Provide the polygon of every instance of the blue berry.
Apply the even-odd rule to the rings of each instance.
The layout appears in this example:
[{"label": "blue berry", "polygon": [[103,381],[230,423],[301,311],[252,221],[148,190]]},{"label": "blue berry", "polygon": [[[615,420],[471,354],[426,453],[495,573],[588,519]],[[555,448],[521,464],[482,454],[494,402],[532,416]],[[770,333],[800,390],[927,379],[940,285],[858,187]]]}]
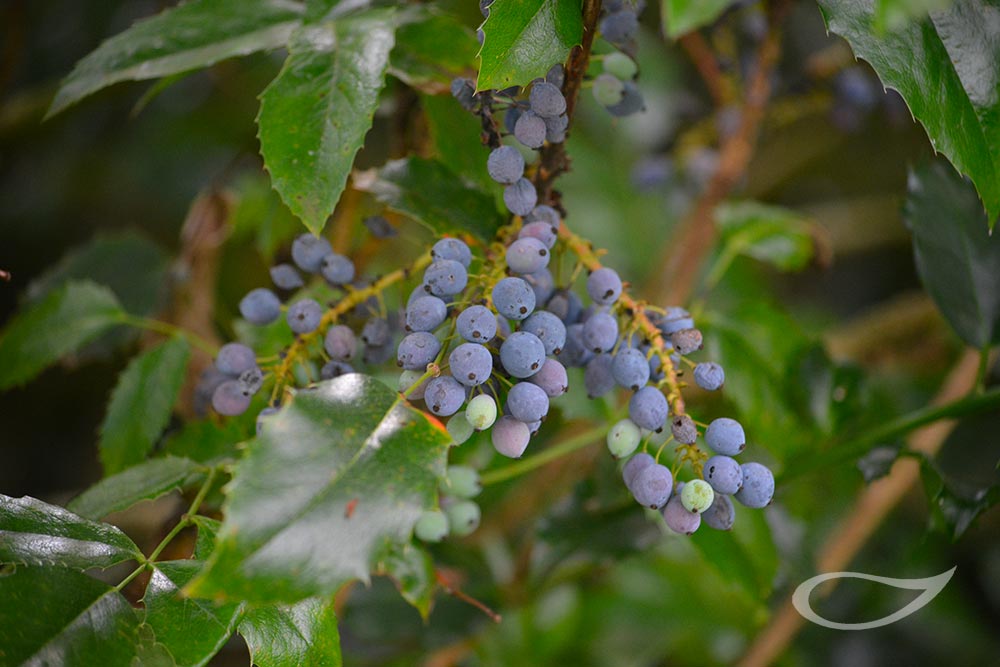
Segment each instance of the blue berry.
[{"label": "blue berry", "polygon": [[314,300],[306,298],[292,303],[287,310],[286,317],[289,326],[295,334],[306,334],[310,333],[318,328],[321,322],[323,311],[322,306]]},{"label": "blue berry", "polygon": [[529,148],[538,149],[544,144],[546,132],[546,128],[545,123],[542,117],[530,110],[526,110],[520,114],[514,126],[514,136],[521,143]]},{"label": "blue berry", "polygon": [[332,285],[343,285],[348,284],[354,279],[355,273],[355,268],[353,262],[348,258],[342,255],[336,253],[330,252],[321,259],[320,270],[321,274],[326,281]]},{"label": "blue berry", "polygon": [[548,414],[549,402],[548,396],[542,388],[530,382],[521,382],[514,385],[508,393],[507,406],[511,414],[514,418],[524,422],[529,423],[541,420]]},{"label": "blue berry", "polygon": [[703,389],[710,391],[718,390],[724,384],[725,378],[724,370],[719,364],[712,362],[704,362],[698,364],[694,370],[694,378],[697,385]]},{"label": "blue berry", "polygon": [[536,238],[524,238],[515,240],[505,251],[505,261],[512,272],[522,274],[531,274],[543,269],[549,264],[550,256],[547,246]]},{"label": "blue berry", "polygon": [[241,388],[246,394],[253,395],[257,393],[263,384],[263,373],[260,368],[255,366],[247,369],[240,374],[237,380]]},{"label": "blue berry", "polygon": [[456,322],[456,331],[467,341],[475,343],[487,343],[495,337],[497,329],[497,322],[496,315],[489,309],[481,305],[473,305],[459,313]]},{"label": "blue berry", "polygon": [[248,369],[257,368],[256,356],[253,350],[248,346],[238,343],[227,343],[220,348],[215,360],[215,366],[220,372],[229,377],[235,378]]},{"label": "blue berry", "polygon": [[559,212],[553,207],[546,205],[537,205],[525,218],[525,223],[538,222],[548,222],[557,232],[561,224],[561,218]]},{"label": "blue berry", "polygon": [[673,477],[668,467],[654,463],[643,468],[634,478],[630,488],[633,496],[638,503],[656,510],[665,505],[670,497],[673,485]]},{"label": "blue berry", "polygon": [[540,369],[545,359],[545,347],[541,340],[533,334],[522,331],[511,333],[500,347],[500,359],[506,372],[513,377],[521,379],[528,378]]},{"label": "blue berry", "polygon": [[538,337],[543,343],[546,355],[559,354],[566,341],[566,328],[562,321],[550,312],[542,310],[533,313],[521,323],[520,330],[531,333]]},{"label": "blue berry", "polygon": [[551,249],[555,244],[557,240],[557,231],[548,222],[540,221],[525,224],[519,232],[518,239],[531,238],[539,240],[546,248]]},{"label": "blue berry", "polygon": [[568,367],[581,367],[587,365],[594,357],[594,353],[585,347],[583,341],[583,324],[578,323],[567,326],[566,343],[559,356],[561,361]]},{"label": "blue berry", "polygon": [[705,481],[709,483],[716,492],[727,495],[735,494],[743,484],[743,475],[741,466],[736,460],[728,456],[716,455],[708,459],[703,466],[703,476]]},{"label": "blue berry", "polygon": [[450,91],[452,95],[466,111],[472,111],[475,107],[476,103],[475,94],[475,85],[471,80],[463,78],[457,78],[452,80],[450,87]]},{"label": "blue berry", "polygon": [[584,375],[584,385],[589,399],[595,399],[604,396],[614,388],[615,382],[612,371],[613,361],[610,355],[606,354],[595,355],[587,364]]},{"label": "blue berry", "polygon": [[343,361],[334,359],[326,363],[320,370],[320,375],[321,379],[326,380],[332,379],[343,375],[355,372],[354,368],[348,363]]},{"label": "blue berry", "polygon": [[487,161],[487,170],[491,178],[499,183],[507,185],[515,183],[524,175],[524,160],[520,152],[512,146],[500,146],[491,152]]},{"label": "blue berry", "polygon": [[557,63],[550,68],[546,74],[545,80],[555,86],[561,88],[565,80],[565,69],[561,63]]},{"label": "blue berry", "polygon": [[441,376],[432,379],[428,382],[424,395],[424,400],[431,412],[438,416],[450,416],[457,412],[465,401],[466,395],[464,387],[453,378],[449,376]]},{"label": "blue berry", "polygon": [[657,326],[666,337],[681,330],[694,328],[694,320],[685,309],[678,307],[669,307],[664,314],[657,317]]},{"label": "blue berry", "polygon": [[435,261],[444,260],[451,260],[459,262],[467,269],[471,263],[472,255],[467,244],[459,239],[453,238],[443,238],[435,243],[431,250],[431,256]]},{"label": "blue berry", "polygon": [[357,342],[353,331],[347,325],[334,325],[329,328],[324,339],[324,349],[330,357],[336,360],[346,361],[352,359],[356,353],[357,347]]},{"label": "blue berry", "polygon": [[735,509],[731,499],[728,496],[717,493],[714,498],[712,504],[708,509],[701,513],[701,521],[713,529],[726,531],[732,529],[735,521]]},{"label": "blue berry", "polygon": [[702,520],[701,514],[688,511],[682,504],[680,494],[675,494],[669,501],[663,509],[662,512],[666,525],[674,532],[685,535],[691,535],[699,528]]},{"label": "blue berry", "polygon": [[625,117],[639,112],[645,110],[645,105],[643,97],[637,85],[631,81],[623,82],[624,93],[621,101],[614,105],[606,107],[611,114],[617,117]]},{"label": "blue berry", "polygon": [[406,370],[423,371],[429,363],[434,361],[441,349],[441,343],[433,334],[426,332],[413,332],[402,339],[397,350],[397,364]]},{"label": "blue berry", "polygon": [[467,271],[463,264],[455,260],[444,259],[434,261],[426,270],[424,276],[424,286],[426,291],[435,296],[439,297],[452,296],[462,292],[467,284]]},{"label": "blue berry", "polygon": [[441,325],[447,316],[447,307],[443,300],[434,296],[426,295],[415,300],[405,309],[405,327],[407,331],[432,331]]},{"label": "blue berry", "polygon": [[504,415],[495,422],[491,431],[491,437],[492,443],[497,452],[510,458],[520,458],[525,450],[530,439],[531,432],[528,425],[510,416]]},{"label": "blue berry", "polygon": [[265,288],[258,288],[249,292],[239,303],[239,309],[243,318],[252,324],[259,325],[269,324],[277,319],[281,313],[281,303],[277,296],[270,290]]},{"label": "blue berry", "polygon": [[599,30],[602,37],[613,44],[621,45],[633,38],[638,30],[638,18],[634,10],[625,9],[620,11],[607,14],[599,23]]},{"label": "blue berry", "polygon": [[212,405],[216,412],[225,416],[236,416],[244,413],[249,407],[251,400],[251,394],[245,391],[238,380],[229,380],[220,384],[215,390],[212,396]]},{"label": "blue berry", "polygon": [[555,291],[554,279],[551,273],[546,267],[539,271],[522,276],[522,277],[531,287],[535,295],[536,304],[542,304],[546,303]]},{"label": "blue berry", "polygon": [[307,272],[312,273],[318,272],[324,256],[332,252],[332,248],[326,239],[306,233],[299,236],[293,241],[291,252],[293,260],[298,267]]},{"label": "blue berry", "polygon": [[372,236],[377,239],[382,239],[391,238],[397,236],[398,232],[389,222],[386,218],[380,215],[366,217],[362,222]]},{"label": "blue berry", "polygon": [[492,298],[493,304],[499,314],[509,319],[522,320],[528,317],[534,309],[536,304],[534,293],[529,284],[520,278],[510,277],[501,280],[495,285],[492,291]]},{"label": "blue berry", "polygon": [[558,317],[568,326],[579,321],[583,309],[583,305],[579,297],[573,292],[565,289],[562,289],[555,292],[546,305],[546,309],[554,314]]},{"label": "blue berry", "polygon": [[671,421],[671,431],[673,436],[678,443],[690,445],[695,443],[697,439],[698,433],[697,427],[692,419],[687,415],[676,415]]},{"label": "blue berry", "polygon": [[623,348],[614,356],[611,371],[615,381],[622,387],[636,391],[647,383],[649,379],[649,365],[645,355],[637,349],[631,348]]},{"label": "blue berry", "polygon": [[389,343],[391,336],[391,330],[387,320],[380,317],[372,317],[365,322],[360,335],[361,340],[368,346],[379,347]]},{"label": "blue berry", "polygon": [[546,141],[553,143],[561,143],[565,140],[569,122],[568,116],[564,115],[549,117],[543,118],[546,128]]},{"label": "blue berry", "polygon": [[546,81],[538,81],[532,85],[529,95],[529,102],[531,110],[536,114],[542,117],[558,117],[566,111],[567,105],[566,100],[561,91],[558,87]]},{"label": "blue berry", "polygon": [[665,423],[669,408],[665,397],[659,390],[651,386],[647,386],[639,389],[632,397],[629,403],[629,416],[639,427],[652,431],[660,431]]},{"label": "blue berry", "polygon": [[594,303],[602,305],[610,305],[616,302],[622,293],[622,281],[615,270],[606,267],[602,267],[592,272],[588,277],[586,286],[588,294]]},{"label": "blue berry", "polygon": [[622,469],[623,481],[631,493],[633,482],[639,473],[648,466],[653,465],[655,461],[654,457],[645,452],[641,452],[631,457],[625,464]]},{"label": "blue berry", "polygon": [[[534,208],[537,201],[537,192],[533,184],[528,180],[522,177],[512,184],[505,187],[503,193],[503,200],[508,209],[514,214],[520,216],[526,215]],[[544,132],[544,123],[542,122],[543,134]]]},{"label": "blue berry", "polygon": [[772,472],[764,465],[754,462],[748,462],[741,466],[743,475],[742,479],[743,485],[735,495],[735,499],[745,506],[758,509],[767,506],[773,498],[775,486]]},{"label": "blue berry", "polygon": [[391,340],[382,345],[366,345],[362,355],[362,359],[366,364],[373,365],[379,365],[391,359],[393,354],[393,347]]},{"label": "blue berry", "polygon": [[568,392],[568,376],[565,367],[559,362],[553,359],[546,359],[539,370],[533,375],[528,378],[528,381],[538,386],[550,397],[556,397]]},{"label": "blue berry", "polygon": [[703,338],[701,332],[697,329],[685,329],[671,334],[670,339],[675,350],[682,355],[687,355],[701,348],[703,343]]},{"label": "blue berry", "polygon": [[713,420],[705,431],[705,442],[714,452],[728,456],[735,456],[745,449],[746,440],[743,428],[736,420],[724,417]]},{"label": "blue berry", "polygon": [[449,357],[449,364],[452,375],[457,381],[466,386],[471,387],[477,386],[487,381],[490,377],[493,366],[493,357],[489,350],[482,345],[475,343],[464,343],[454,348]]},{"label": "blue berry", "polygon": [[304,283],[302,278],[293,266],[287,263],[283,263],[271,267],[269,272],[272,280],[279,289],[288,290],[293,290],[302,287]]},{"label": "blue berry", "polygon": [[599,312],[594,314],[584,322],[583,331],[583,342],[587,349],[597,353],[611,351],[618,339],[618,327],[617,320],[608,313]]}]

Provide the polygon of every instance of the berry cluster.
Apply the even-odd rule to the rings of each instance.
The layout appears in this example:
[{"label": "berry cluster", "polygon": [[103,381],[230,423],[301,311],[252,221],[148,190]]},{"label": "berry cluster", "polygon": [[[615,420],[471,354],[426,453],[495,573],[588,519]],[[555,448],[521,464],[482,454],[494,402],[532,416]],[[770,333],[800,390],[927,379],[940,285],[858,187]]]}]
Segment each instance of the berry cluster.
[{"label": "berry cluster", "polygon": [[635,38],[639,28],[638,15],[646,5],[644,1],[619,0],[606,3],[603,8],[604,13],[598,25],[599,33],[604,39],[620,50],[602,56],[602,73],[596,76],[592,83],[592,93],[596,101],[613,115],[619,117],[628,116],[644,110],[645,106],[643,97],[635,81],[638,71],[634,57],[637,47]]}]

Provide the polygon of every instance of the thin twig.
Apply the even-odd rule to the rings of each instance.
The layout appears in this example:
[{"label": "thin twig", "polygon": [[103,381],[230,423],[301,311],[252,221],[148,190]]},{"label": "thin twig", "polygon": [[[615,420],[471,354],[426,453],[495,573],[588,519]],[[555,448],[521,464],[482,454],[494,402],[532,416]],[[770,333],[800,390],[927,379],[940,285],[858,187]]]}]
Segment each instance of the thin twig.
[{"label": "thin twig", "polygon": [[707,41],[701,33],[695,31],[685,35],[678,40],[679,45],[686,52],[699,74],[707,90],[717,107],[724,107],[733,101],[734,94],[731,86],[723,75],[717,59]]}]

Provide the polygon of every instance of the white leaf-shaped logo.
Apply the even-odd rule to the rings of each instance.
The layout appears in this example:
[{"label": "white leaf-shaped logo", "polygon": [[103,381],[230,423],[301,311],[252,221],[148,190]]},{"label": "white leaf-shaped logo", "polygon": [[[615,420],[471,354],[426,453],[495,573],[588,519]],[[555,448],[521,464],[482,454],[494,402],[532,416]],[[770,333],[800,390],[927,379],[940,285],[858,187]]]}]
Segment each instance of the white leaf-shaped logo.
[{"label": "white leaf-shaped logo", "polygon": [[[917,611],[931,601],[949,582],[956,568],[931,577],[919,579],[905,579],[885,577],[855,572],[835,572],[818,575],[807,580],[798,586],[792,598],[793,606],[804,618],[824,627],[841,630],[866,630],[891,624]],[[875,621],[859,623],[843,623],[828,620],[818,615],[810,606],[809,596],[816,587],[827,581],[841,578],[854,578],[863,579],[899,588],[923,591],[920,595],[898,611]]]}]

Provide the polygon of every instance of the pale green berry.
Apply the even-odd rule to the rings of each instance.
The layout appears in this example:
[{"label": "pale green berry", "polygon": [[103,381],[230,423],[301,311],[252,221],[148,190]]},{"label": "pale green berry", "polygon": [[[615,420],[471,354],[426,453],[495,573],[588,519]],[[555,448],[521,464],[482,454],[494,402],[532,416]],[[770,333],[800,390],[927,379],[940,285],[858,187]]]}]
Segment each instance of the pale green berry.
[{"label": "pale green berry", "polygon": [[491,396],[485,394],[481,394],[472,398],[467,405],[465,413],[466,418],[475,430],[480,431],[490,428],[496,420],[498,412],[496,402]]},{"label": "pale green berry", "polygon": [[638,72],[637,64],[628,56],[620,52],[615,52],[609,54],[604,57],[603,66],[604,71],[622,80],[629,80],[635,77]]},{"label": "pale green berry", "polygon": [[446,510],[450,531],[457,536],[467,536],[473,532],[478,528],[481,517],[481,512],[479,506],[475,502],[468,500],[462,500],[449,505]]},{"label": "pale green berry", "polygon": [[458,412],[448,420],[446,429],[451,436],[455,445],[461,445],[470,438],[474,431],[472,424],[467,420],[465,412]]},{"label": "pale green berry", "polygon": [[[416,384],[425,375],[422,371],[405,370],[401,372],[398,381],[398,390],[402,393],[404,393]],[[415,388],[408,394],[407,398],[413,400],[419,400],[423,398],[426,382],[422,382],[419,386]]]},{"label": "pale green berry", "polygon": [[605,107],[615,105],[622,101],[625,91],[624,84],[617,78],[611,74],[603,73],[595,78],[593,82],[592,92],[595,99],[598,103]]},{"label": "pale green berry", "polygon": [[639,427],[629,419],[625,418],[613,425],[607,435],[607,445],[610,452],[615,459],[623,458],[632,454],[637,448],[641,440],[641,433]]},{"label": "pale green berry", "polygon": [[472,498],[478,495],[482,489],[478,471],[468,466],[455,465],[448,467],[445,478],[441,486],[441,491],[447,494],[466,499]]},{"label": "pale green berry", "polygon": [[681,492],[681,502],[685,509],[693,513],[701,513],[710,507],[714,499],[714,491],[708,482],[698,479],[689,481],[685,484]]},{"label": "pale green berry", "polygon": [[447,536],[449,532],[449,520],[443,512],[436,510],[424,511],[414,526],[414,532],[417,538],[426,542],[439,542]]}]

